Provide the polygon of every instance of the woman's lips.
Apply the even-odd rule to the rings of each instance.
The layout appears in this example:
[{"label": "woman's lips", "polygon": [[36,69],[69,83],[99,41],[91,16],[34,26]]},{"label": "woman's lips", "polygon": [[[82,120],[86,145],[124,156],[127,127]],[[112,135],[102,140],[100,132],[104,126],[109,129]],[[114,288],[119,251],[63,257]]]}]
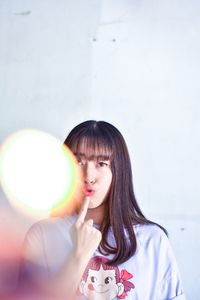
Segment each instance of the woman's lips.
[{"label": "woman's lips", "polygon": [[84,193],[85,193],[85,196],[90,196],[94,195],[95,191],[91,189],[86,189]]}]

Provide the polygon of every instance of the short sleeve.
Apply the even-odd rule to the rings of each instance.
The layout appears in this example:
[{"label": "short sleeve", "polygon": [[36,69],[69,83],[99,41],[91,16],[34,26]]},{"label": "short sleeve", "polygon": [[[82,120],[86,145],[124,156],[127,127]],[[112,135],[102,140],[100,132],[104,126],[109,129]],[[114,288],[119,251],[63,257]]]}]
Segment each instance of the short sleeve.
[{"label": "short sleeve", "polygon": [[31,227],[26,235],[23,246],[23,250],[21,266],[20,271],[20,281],[24,281],[31,280],[35,281],[46,280],[48,279],[49,273],[48,265],[45,253],[43,235],[42,236],[42,231],[39,224],[36,224]]},{"label": "short sleeve", "polygon": [[159,272],[160,276],[160,288],[159,295],[158,299],[169,300],[185,300],[185,297],[183,291],[181,278],[177,263],[168,238],[163,232],[161,232],[160,237],[160,253],[159,257],[160,261],[160,268]]}]

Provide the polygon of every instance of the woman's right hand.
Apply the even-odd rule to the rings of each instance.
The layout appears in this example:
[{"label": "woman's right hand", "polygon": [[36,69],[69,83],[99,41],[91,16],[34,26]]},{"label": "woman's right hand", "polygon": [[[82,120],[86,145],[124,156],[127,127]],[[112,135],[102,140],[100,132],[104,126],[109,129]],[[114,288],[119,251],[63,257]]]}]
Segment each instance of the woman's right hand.
[{"label": "woman's right hand", "polygon": [[93,220],[91,219],[85,220],[90,200],[90,198],[86,197],[80,210],[78,218],[75,224],[76,238],[76,255],[78,258],[82,258],[82,257],[90,259],[90,258],[98,247],[101,241],[102,237],[101,232],[93,226]]}]

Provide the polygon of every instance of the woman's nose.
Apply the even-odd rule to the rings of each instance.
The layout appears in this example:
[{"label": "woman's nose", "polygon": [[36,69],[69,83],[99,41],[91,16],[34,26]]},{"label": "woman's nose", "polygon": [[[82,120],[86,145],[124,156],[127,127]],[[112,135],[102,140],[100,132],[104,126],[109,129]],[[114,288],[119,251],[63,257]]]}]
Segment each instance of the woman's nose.
[{"label": "woman's nose", "polygon": [[84,178],[84,182],[87,184],[94,184],[96,182],[96,178],[95,171],[93,166],[89,164],[88,163],[85,167]]},{"label": "woman's nose", "polygon": [[95,179],[93,178],[94,179],[86,178],[85,177],[85,182],[84,180],[85,184],[94,184],[95,183]]}]

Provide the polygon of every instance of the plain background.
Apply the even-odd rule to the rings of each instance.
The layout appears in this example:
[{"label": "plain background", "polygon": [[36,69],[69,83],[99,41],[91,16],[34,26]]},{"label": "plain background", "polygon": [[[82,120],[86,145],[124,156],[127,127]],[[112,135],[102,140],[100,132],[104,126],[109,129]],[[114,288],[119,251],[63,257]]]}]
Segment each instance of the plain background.
[{"label": "plain background", "polygon": [[[89,119],[103,120],[113,123],[122,133],[126,139],[132,160],[135,191],[138,201],[146,216],[159,222],[166,227],[181,271],[185,290],[188,300],[199,300],[200,272],[199,254],[200,250],[200,187],[199,183],[200,173],[200,143],[199,138],[200,120],[200,2],[195,0],[44,0],[0,0],[0,117],[1,121],[0,142],[12,132],[25,128],[35,128],[51,133],[62,140],[76,124]],[[13,213],[2,193],[0,203],[2,208],[6,208],[10,217]],[[1,229],[8,221],[4,214],[1,218]]]}]

